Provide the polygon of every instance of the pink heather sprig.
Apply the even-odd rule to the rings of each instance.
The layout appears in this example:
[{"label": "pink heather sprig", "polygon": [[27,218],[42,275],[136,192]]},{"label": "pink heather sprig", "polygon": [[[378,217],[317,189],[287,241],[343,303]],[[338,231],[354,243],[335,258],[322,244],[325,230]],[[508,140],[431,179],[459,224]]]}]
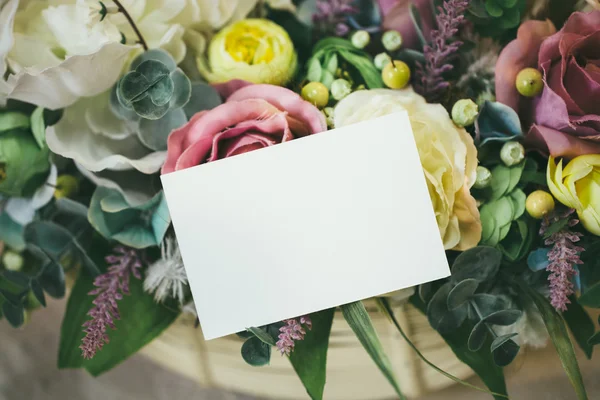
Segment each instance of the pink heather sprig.
[{"label": "pink heather sprig", "polygon": [[431,32],[431,44],[424,46],[425,66],[418,62],[416,65],[416,75],[415,90],[426,98],[430,102],[440,101],[449,86],[443,75],[454,68],[450,63],[451,57],[457,52],[462,45],[461,41],[451,41],[465,21],[465,12],[469,6],[470,0],[444,0],[443,7],[438,7],[439,12],[436,17],[438,29]]},{"label": "pink heather sprig", "polygon": [[[549,281],[551,305],[558,311],[567,311],[567,306],[570,302],[569,298],[574,292],[573,278],[577,273],[573,265],[584,264],[580,258],[580,253],[586,250],[582,247],[574,244],[580,241],[583,234],[579,232],[573,232],[569,229],[578,224],[579,220],[572,218],[564,228],[548,237],[545,241],[545,245],[554,245],[548,254],[549,265],[546,270],[550,272],[548,279]],[[540,234],[544,235],[552,224],[560,220],[569,218],[574,211],[571,209],[561,215],[554,215],[545,218],[541,225]]]},{"label": "pink heather sprig", "polygon": [[317,11],[313,16],[313,22],[323,30],[333,27],[336,36],[345,36],[350,30],[349,26],[345,22],[348,16],[357,14],[359,13],[359,9],[352,5],[352,0],[317,0],[316,3]]},{"label": "pink heather sprig", "polygon": [[106,273],[96,277],[94,281],[96,288],[87,294],[97,296],[93,302],[94,306],[87,314],[92,318],[83,324],[86,335],[82,340],[81,348],[84,359],[91,359],[109,340],[107,332],[107,326],[116,329],[114,321],[120,319],[117,303],[125,295],[129,294],[129,285],[130,275],[134,275],[137,279],[141,279],[140,269],[142,265],[141,259],[134,249],[119,246],[114,249],[115,254],[107,256],[104,260],[110,265]]},{"label": "pink heather sprig", "polygon": [[285,325],[280,328],[279,340],[277,341],[276,345],[281,354],[285,354],[289,357],[295,346],[295,341],[303,340],[306,334],[306,332],[302,325],[304,325],[308,330],[312,330],[312,322],[309,316],[302,316],[297,319],[292,319],[284,320]]}]

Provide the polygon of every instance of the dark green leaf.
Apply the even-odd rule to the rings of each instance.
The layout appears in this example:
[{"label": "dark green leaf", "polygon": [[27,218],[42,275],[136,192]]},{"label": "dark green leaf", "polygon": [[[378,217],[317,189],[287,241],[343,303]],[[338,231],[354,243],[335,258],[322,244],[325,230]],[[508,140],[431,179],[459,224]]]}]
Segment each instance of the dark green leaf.
[{"label": "dark green leaf", "polygon": [[581,305],[594,308],[600,308],[600,281],[594,285],[590,287],[580,296],[578,300]]},{"label": "dark green leaf", "polygon": [[546,230],[544,234],[543,238],[546,239],[562,230],[566,227],[567,227],[569,222],[569,218],[562,218],[555,222],[550,225]]},{"label": "dark green leaf", "polygon": [[55,205],[58,211],[83,219],[87,220],[88,208],[82,204],[67,198],[60,198],[55,201]]},{"label": "dark green leaf", "polygon": [[600,344],[600,331],[595,334],[588,340],[588,344],[592,346],[594,346]]},{"label": "dark green leaf", "polygon": [[252,366],[261,366],[268,365],[270,361],[271,351],[271,346],[263,342],[257,337],[251,337],[244,342],[241,349],[241,354],[244,360],[247,363]]},{"label": "dark green leaf", "polygon": [[453,310],[461,306],[469,300],[474,294],[477,289],[479,284],[477,280],[473,279],[465,279],[457,284],[449,293],[447,300],[447,305],[450,310]]},{"label": "dark green leaf", "polygon": [[116,84],[111,91],[109,103],[109,107],[112,112],[118,119],[123,120],[136,121],[140,120],[140,117],[135,111],[131,105],[127,106],[119,99],[118,91],[119,83]]},{"label": "dark green leaf", "polygon": [[[108,330],[110,342],[90,360],[83,360],[79,347],[84,336],[82,324],[89,319],[87,313],[92,306],[93,296],[87,295],[93,288],[93,278],[86,274],[80,274],[73,288],[67,304],[66,312],[62,323],[58,362],[58,368],[86,368],[93,376],[97,376],[111,369],[135,353],[162,333],[177,317],[179,313],[175,310],[155,303],[153,296],[144,291],[142,281],[132,277],[129,284],[130,295],[126,295],[117,304],[122,319],[115,321],[117,330]],[[105,243],[98,242],[94,247],[93,259],[97,263],[102,260],[107,251]]]},{"label": "dark green leaf", "polygon": [[32,292],[39,303],[44,307],[46,307],[46,301],[42,286],[40,284],[37,279],[33,279],[30,284]]},{"label": "dark green leaf", "polygon": [[569,304],[567,310],[562,315],[574,338],[589,360],[592,358],[593,346],[588,343],[589,338],[594,334],[595,330],[593,321],[585,309],[580,304],[575,296],[570,297],[571,304]]},{"label": "dark green leaf", "polygon": [[44,291],[54,298],[64,298],[66,291],[66,286],[64,270],[57,262],[49,262],[44,268],[44,269],[38,280]]},{"label": "dark green leaf", "polygon": [[475,124],[477,137],[480,141],[480,146],[484,146],[489,142],[503,142],[517,138],[522,136],[521,122],[517,113],[510,107],[498,102],[494,102],[486,101],[482,107]]},{"label": "dark green leaf", "polygon": [[485,321],[479,321],[472,329],[467,342],[469,350],[475,352],[480,350],[483,346],[485,342],[488,337],[488,329],[484,322]]},{"label": "dark green leaf", "polygon": [[565,322],[561,316],[550,304],[548,300],[532,288],[520,281],[515,281],[523,293],[530,298],[534,302],[541,314],[549,334],[561,360],[563,367],[573,386],[579,400],[586,400],[588,399],[581,373],[573,346],[570,340]]},{"label": "dark green leaf", "polygon": [[495,312],[485,317],[485,322],[494,325],[507,326],[511,325],[515,323],[520,319],[522,315],[522,311],[514,309],[512,310],[504,310]]},{"label": "dark green leaf", "polygon": [[438,290],[432,298],[427,307],[427,314],[429,322],[434,329],[441,333],[451,332],[461,326],[467,316],[468,308],[466,304],[452,310],[448,309],[448,297],[453,285],[449,282],[438,289]]},{"label": "dark green leaf", "polygon": [[31,116],[31,130],[36,141],[41,150],[46,146],[45,135],[44,107],[37,107]]},{"label": "dark green leaf", "polygon": [[517,7],[505,10],[503,15],[500,21],[500,27],[504,29],[510,29],[518,26],[521,20],[521,15],[519,10]]},{"label": "dark green leaf", "polygon": [[495,338],[491,346],[491,349],[495,363],[500,367],[504,367],[510,364],[514,359],[520,350],[520,346],[515,343],[515,342],[509,338],[516,334],[510,334]]},{"label": "dark green leaf", "polygon": [[472,278],[480,282],[493,278],[496,274],[499,268],[502,258],[502,253],[498,250],[492,247],[483,246],[479,246],[463,252],[457,257],[452,267],[452,274],[451,278],[452,282],[460,282],[466,279]]},{"label": "dark green leaf", "polygon": [[256,337],[262,341],[262,342],[271,346],[273,346],[276,344],[276,340],[268,333],[264,330],[260,328],[255,327],[251,327],[246,329],[250,332]]},{"label": "dark green leaf", "polygon": [[[455,354],[461,361],[469,366],[483,381],[490,390],[497,393],[493,398],[498,399],[508,398],[507,393],[503,370],[496,365],[489,350],[489,347],[480,349],[479,351],[473,352],[468,349],[467,340],[473,327],[472,323],[468,321],[459,328],[449,333],[442,334],[443,338]],[[418,296],[411,296],[411,303],[423,313],[426,311],[426,305],[419,300]]]},{"label": "dark green leaf", "polygon": [[384,350],[370,318],[362,302],[359,301],[341,306],[344,317],[364,348],[381,371],[401,399],[406,399],[402,393],[393,371],[391,364]]},{"label": "dark green leaf", "polygon": [[486,0],[485,2],[485,6],[486,10],[490,16],[495,17],[500,17],[502,16],[504,11],[503,10],[495,1],[496,0]]},{"label": "dark green leaf", "polygon": [[20,327],[24,322],[24,310],[22,304],[14,305],[9,302],[4,302],[2,305],[2,312],[4,316],[12,327],[16,328]]},{"label": "dark green leaf", "polygon": [[23,227],[11,219],[7,212],[0,214],[0,240],[12,248],[17,251],[21,251],[25,249],[26,245],[23,235],[24,231]]},{"label": "dark green leaf", "polygon": [[295,347],[289,358],[292,365],[307,391],[311,399],[318,400],[323,399],[323,393],[326,380],[326,371],[327,353],[330,333],[334,315],[335,309],[330,309],[311,314],[312,329],[306,333],[304,340],[295,342]]},{"label": "dark green leaf", "polygon": [[422,19],[419,11],[415,4],[411,2],[409,6],[409,13],[412,23],[420,43],[422,47],[428,44],[423,33],[422,23]]},{"label": "dark green leaf", "polygon": [[2,272],[2,277],[3,277],[9,281],[20,287],[24,288],[29,286],[29,284],[30,278],[25,274],[21,272],[17,271],[14,271],[6,270]]}]

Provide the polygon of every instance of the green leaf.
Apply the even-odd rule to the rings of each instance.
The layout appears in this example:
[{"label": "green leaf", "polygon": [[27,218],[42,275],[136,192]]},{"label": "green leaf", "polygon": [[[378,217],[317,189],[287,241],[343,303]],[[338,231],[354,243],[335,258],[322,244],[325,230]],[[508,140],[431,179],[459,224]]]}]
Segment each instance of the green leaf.
[{"label": "green leaf", "polygon": [[485,342],[488,337],[488,329],[484,322],[485,321],[479,321],[472,329],[468,339],[467,343],[469,350],[475,352],[480,350],[483,346]]},{"label": "green leaf", "polygon": [[249,365],[254,366],[261,366],[268,365],[270,361],[271,353],[271,346],[267,344],[262,341],[257,337],[251,337],[244,342],[241,349],[241,354],[243,358]]},{"label": "green leaf", "polygon": [[565,322],[560,314],[552,307],[547,299],[523,282],[516,280],[514,282],[519,286],[522,292],[530,298],[535,304],[540,312],[552,341],[556,349],[565,371],[574,389],[579,400],[586,400],[588,399],[583,380],[574,349],[569,337]]},{"label": "green leaf", "polygon": [[319,82],[321,81],[322,71],[323,70],[320,61],[315,57],[314,57],[309,60],[306,78],[308,81],[315,82]]},{"label": "green leaf", "polygon": [[346,61],[358,70],[365,82],[366,86],[370,89],[382,88],[384,85],[381,77],[381,73],[374,65],[370,57],[354,52],[341,50],[339,53]]},{"label": "green leaf", "polygon": [[[468,350],[467,339],[474,325],[470,322],[464,324],[459,328],[449,333],[441,334],[443,338],[455,354],[461,361],[469,366],[482,380],[491,391],[495,392],[494,397],[498,399],[508,398],[504,376],[502,368],[496,365],[488,348],[483,348],[475,352]],[[411,303],[425,314],[426,306],[416,295],[410,298]]]},{"label": "green leaf", "polygon": [[510,185],[511,175],[510,168],[502,164],[498,164],[495,168],[492,169],[492,179],[490,184],[491,192],[491,196],[490,200],[496,200],[502,197],[510,191],[508,189]]},{"label": "green leaf", "polygon": [[401,335],[420,358],[428,365],[441,374],[454,381],[463,385],[479,391],[502,397],[508,397],[502,394],[491,392],[487,390],[471,384],[445,371],[438,367],[426,358],[424,356],[416,347],[405,333],[398,322],[388,301],[384,298],[378,298],[377,300],[380,304],[382,309],[385,314],[393,323]]},{"label": "green leaf", "polygon": [[600,281],[589,288],[579,297],[578,301],[581,305],[594,308],[600,308]]},{"label": "green leaf", "polygon": [[543,236],[544,239],[546,239],[557,233],[567,227],[569,222],[569,218],[562,218],[557,221],[553,223],[547,228],[545,233]]},{"label": "green leaf", "polygon": [[177,109],[183,107],[190,101],[192,90],[192,86],[190,80],[181,69],[177,69],[172,72],[170,76],[174,86],[173,96],[171,97],[170,104],[170,109]]},{"label": "green leaf", "polygon": [[362,345],[396,392],[400,399],[406,399],[402,393],[393,371],[391,364],[384,350],[370,318],[362,302],[359,301],[341,306],[342,312],[344,317]]},{"label": "green leaf", "polygon": [[181,127],[187,123],[187,118],[183,109],[171,109],[164,114],[160,119],[142,119],[139,124],[138,137],[143,144],[150,149],[156,151],[165,151],[167,148],[167,140],[171,132],[176,129]]},{"label": "green leaf", "polygon": [[504,29],[510,29],[518,26],[521,20],[521,14],[519,9],[517,7],[505,10],[503,15],[500,21],[500,27]]},{"label": "green leaf", "polygon": [[[80,274],[71,292],[62,324],[58,360],[58,368],[79,368],[83,367],[95,377],[111,369],[138,351],[144,346],[160,335],[177,317],[179,312],[156,303],[153,296],[144,291],[142,281],[132,277],[129,287],[130,293],[117,302],[121,319],[115,322],[116,330],[107,330],[110,340],[91,360],[83,360],[79,347],[84,336],[82,324],[89,319],[87,313],[93,306],[92,301],[94,297],[87,294],[94,288],[93,278],[86,274]],[[105,243],[98,243],[93,249],[97,252],[92,257],[97,262],[101,261],[107,251]]]},{"label": "green leaf", "polygon": [[588,344],[592,346],[594,346],[600,344],[600,331],[596,333],[588,340]]},{"label": "green leaf", "polygon": [[332,53],[329,58],[330,59],[326,61],[324,65],[325,69],[331,73],[331,74],[335,74],[338,68],[338,57],[336,53]]},{"label": "green leaf", "polygon": [[427,314],[428,320],[432,327],[441,333],[451,332],[461,326],[464,321],[467,318],[468,308],[465,304],[457,308],[450,310],[448,307],[448,300],[449,294],[452,288],[452,284],[448,282],[438,289],[438,290],[432,298],[427,307]]},{"label": "green leaf", "polygon": [[5,317],[12,327],[17,328],[21,326],[24,322],[24,309],[22,304],[14,305],[9,302],[4,302],[2,305],[2,312]]},{"label": "green leaf", "polygon": [[422,47],[428,44],[423,33],[422,23],[422,19],[419,10],[412,1],[409,6],[409,14],[414,28],[420,43]]},{"label": "green leaf", "polygon": [[164,50],[160,49],[151,49],[144,52],[137,57],[132,63],[130,69],[135,70],[144,62],[149,60],[153,60],[158,61],[165,65],[165,66],[169,72],[174,71],[177,67],[176,62],[170,54]]},{"label": "green leaf", "polygon": [[32,114],[30,119],[31,123],[31,130],[36,141],[41,150],[46,146],[45,135],[44,107],[37,107]]},{"label": "green leaf", "polygon": [[262,342],[271,346],[273,346],[276,344],[276,340],[268,333],[264,330],[260,328],[255,327],[251,327],[246,329],[250,332],[256,337],[262,341]]},{"label": "green leaf", "polygon": [[15,129],[28,129],[30,126],[30,121],[29,117],[25,114],[18,112],[4,112],[0,114],[0,134]]},{"label": "green leaf", "polygon": [[306,333],[304,340],[295,342],[295,347],[289,358],[294,369],[302,382],[312,400],[322,400],[324,388],[326,381],[326,371],[327,353],[330,335],[335,309],[330,309],[311,314],[312,329]]},{"label": "green leaf", "polygon": [[492,342],[491,349],[495,363],[499,366],[502,367],[508,366],[514,359],[517,355],[521,347],[517,345],[513,340],[509,339],[517,334],[509,334],[498,337]]},{"label": "green leaf", "polygon": [[450,310],[453,310],[461,306],[469,300],[474,294],[478,287],[479,283],[476,279],[465,279],[457,284],[449,293],[447,300],[447,305]]},{"label": "green leaf", "polygon": [[485,281],[492,278],[497,274],[502,258],[502,253],[498,250],[492,247],[484,246],[479,246],[463,252],[457,257],[453,264],[451,272],[452,272],[451,281],[456,283],[471,278],[481,282]]},{"label": "green leaf", "polygon": [[31,289],[33,294],[39,303],[44,307],[46,307],[46,300],[44,294],[43,289],[41,285],[37,279],[33,279],[30,283]]},{"label": "green leaf", "polygon": [[507,326],[511,325],[515,323],[520,319],[522,315],[522,311],[514,309],[510,309],[508,310],[504,310],[498,311],[488,315],[484,319],[486,323],[494,325]]},{"label": "green leaf", "polygon": [[0,216],[0,241],[2,241],[7,245],[17,251],[21,251],[25,249],[26,245],[23,235],[24,229],[21,225],[13,221],[7,213],[2,213]]},{"label": "green leaf", "polygon": [[494,1],[496,0],[486,0],[485,2],[485,6],[486,10],[490,16],[495,17],[500,17],[502,16],[504,12],[502,8]]},{"label": "green leaf", "polygon": [[483,293],[474,295],[472,300],[475,304],[480,314],[484,318],[493,313],[507,309],[508,305],[507,300],[500,296]]},{"label": "green leaf", "polygon": [[222,102],[220,95],[213,87],[203,82],[194,82],[191,87],[191,96],[188,103],[183,108],[187,118],[190,119],[198,112],[211,109],[221,104]]},{"label": "green leaf", "polygon": [[562,313],[563,317],[573,336],[578,344],[585,354],[588,359],[592,359],[593,345],[587,342],[591,338],[595,331],[595,327],[593,321],[585,309],[580,304],[575,296],[570,297],[571,304],[569,304],[567,310]]},{"label": "green leaf", "polygon": [[54,298],[63,298],[66,293],[66,284],[64,270],[56,261],[52,261],[47,263],[42,273],[38,279],[44,291]]}]

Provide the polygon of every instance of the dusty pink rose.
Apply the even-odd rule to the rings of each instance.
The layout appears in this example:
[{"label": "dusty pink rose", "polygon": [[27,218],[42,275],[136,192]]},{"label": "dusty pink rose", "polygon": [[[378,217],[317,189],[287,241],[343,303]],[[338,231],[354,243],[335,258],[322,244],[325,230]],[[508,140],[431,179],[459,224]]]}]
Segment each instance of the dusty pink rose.
[{"label": "dusty pink rose", "polygon": [[386,31],[392,29],[400,32],[403,38],[403,48],[416,48],[420,47],[417,32],[410,16],[409,7],[411,3],[415,5],[419,12],[422,22],[422,28],[426,41],[430,40],[430,31],[436,28],[434,14],[431,0],[378,0],[379,5],[383,16],[383,27]]},{"label": "dusty pink rose", "polygon": [[[550,22],[534,21],[525,22],[519,30],[517,39],[512,42],[502,51],[496,67],[496,92],[498,100],[514,108],[521,116],[525,129],[530,129],[526,138],[529,145],[553,156],[575,157],[579,155],[600,153],[600,10],[589,13],[579,12],[572,14],[562,29],[557,33]],[[524,98],[517,93],[514,84],[517,73],[524,67],[537,67],[544,73],[544,88],[542,94],[533,100]]]},{"label": "dusty pink rose", "polygon": [[167,159],[162,169],[164,174],[273,145],[300,137],[324,131],[327,129],[325,118],[319,110],[292,91],[281,87],[263,84],[242,87],[228,96],[225,103],[211,110],[199,112],[184,126],[172,132],[168,140]]}]

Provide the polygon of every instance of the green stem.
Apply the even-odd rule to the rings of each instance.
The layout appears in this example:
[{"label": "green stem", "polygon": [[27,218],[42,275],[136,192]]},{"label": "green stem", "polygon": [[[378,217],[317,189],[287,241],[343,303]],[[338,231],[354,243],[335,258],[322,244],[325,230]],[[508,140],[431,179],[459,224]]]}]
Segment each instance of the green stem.
[{"label": "green stem", "polygon": [[395,326],[400,334],[409,345],[424,362],[435,370],[448,378],[460,384],[479,391],[501,397],[508,398],[506,395],[490,391],[471,384],[441,369],[427,359],[410,340],[403,330],[395,317],[387,299],[385,298],[377,298],[378,303],[380,304],[382,309]]},{"label": "green stem", "polygon": [[147,51],[148,47],[146,42],[138,28],[130,15],[123,5],[121,4],[119,0],[113,0],[113,1],[118,8],[119,12],[121,12],[125,17],[132,28],[138,37],[139,43],[141,44],[145,51]]}]

